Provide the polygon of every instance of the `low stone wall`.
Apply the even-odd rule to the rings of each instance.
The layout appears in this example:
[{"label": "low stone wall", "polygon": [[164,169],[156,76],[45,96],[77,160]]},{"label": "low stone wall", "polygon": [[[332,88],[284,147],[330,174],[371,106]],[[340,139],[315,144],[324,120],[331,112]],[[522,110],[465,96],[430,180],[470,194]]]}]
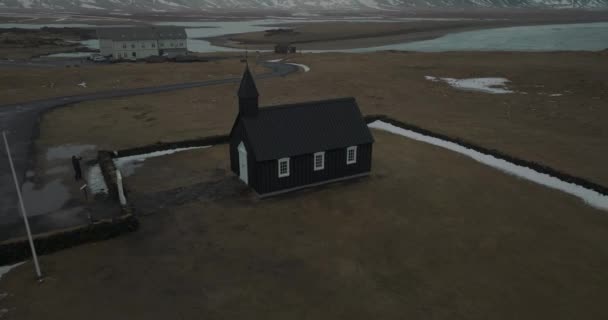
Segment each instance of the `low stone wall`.
[{"label": "low stone wall", "polygon": [[[125,215],[111,219],[99,221],[85,226],[57,231],[45,234],[37,235],[34,240],[35,247],[38,255],[42,255],[47,254],[86,243],[100,241],[112,238],[125,233],[137,230],[139,226],[139,222],[129,210],[125,210]],[[20,238],[0,243],[0,265],[5,265],[23,261],[31,257],[31,252],[27,238]]]},{"label": "low stone wall", "polygon": [[108,193],[113,199],[118,201],[119,197],[118,196],[116,169],[113,159],[112,153],[107,151],[98,151],[98,161],[103,177],[108,188]]},{"label": "low stone wall", "polygon": [[546,165],[518,158],[494,149],[489,149],[458,138],[454,138],[443,134],[430,131],[389,117],[384,115],[369,115],[364,117],[367,124],[379,120],[402,128],[409,130],[428,136],[455,143],[464,147],[505,160],[517,165],[527,167],[541,173],[548,174],[566,182],[573,183],[608,196],[608,188],[586,179],[574,176],[561,172]]},{"label": "low stone wall", "polygon": [[[133,208],[128,206],[120,206],[119,216],[109,219],[101,220],[90,224],[67,229],[59,230],[43,234],[34,235],[34,242],[38,255],[43,255],[90,242],[100,241],[112,238],[120,235],[124,233],[136,231],[139,226],[139,222],[133,212]],[[31,252],[28,239],[24,238],[13,239],[0,243],[0,265],[10,264],[25,260],[31,257]],[[112,157],[112,153],[105,151],[98,152],[98,161],[105,181],[107,185],[110,196],[117,201],[119,200],[117,185],[116,169]]]}]

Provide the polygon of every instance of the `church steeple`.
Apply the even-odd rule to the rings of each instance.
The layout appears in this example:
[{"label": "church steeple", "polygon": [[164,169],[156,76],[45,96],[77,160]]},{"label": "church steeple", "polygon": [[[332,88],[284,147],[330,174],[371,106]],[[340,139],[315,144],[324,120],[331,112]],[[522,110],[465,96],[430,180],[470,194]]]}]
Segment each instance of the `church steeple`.
[{"label": "church steeple", "polygon": [[258,104],[259,94],[255,82],[247,64],[242,78],[238,92],[239,102],[239,111],[240,115],[245,116],[253,116],[257,115],[258,109]]}]

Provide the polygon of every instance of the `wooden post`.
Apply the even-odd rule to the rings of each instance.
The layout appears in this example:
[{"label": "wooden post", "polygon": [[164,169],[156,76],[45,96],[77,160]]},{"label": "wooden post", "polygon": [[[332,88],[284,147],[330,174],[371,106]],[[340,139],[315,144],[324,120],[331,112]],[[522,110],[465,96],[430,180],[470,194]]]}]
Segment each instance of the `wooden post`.
[{"label": "wooden post", "polygon": [[22,214],[31,250],[37,276],[39,281],[42,281],[42,276],[35,247],[32,236],[28,220],[26,211],[21,193],[20,187],[18,181],[11,155],[9,146],[5,131],[3,131],[3,136],[10,166],[12,172],[15,185]]}]

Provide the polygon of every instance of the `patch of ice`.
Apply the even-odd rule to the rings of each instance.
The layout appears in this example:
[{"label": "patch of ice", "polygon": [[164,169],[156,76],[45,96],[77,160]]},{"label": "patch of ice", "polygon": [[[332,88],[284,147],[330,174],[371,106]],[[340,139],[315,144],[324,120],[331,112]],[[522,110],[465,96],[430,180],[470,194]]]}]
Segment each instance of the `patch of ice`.
[{"label": "patch of ice", "polygon": [[575,196],[582,199],[588,204],[598,209],[608,210],[608,196],[586,188],[579,185],[563,181],[557,178],[544,173],[541,173],[527,167],[517,165],[502,159],[497,158],[459,145],[455,143],[423,135],[419,133],[401,128],[378,120],[369,124],[369,127],[386,131],[412,139],[430,144],[462,154],[471,158],[481,163],[513,175],[539,184],[551,188],[556,189]]},{"label": "patch of ice", "polygon": [[61,209],[70,199],[70,193],[68,188],[63,184],[61,179],[56,179],[41,185],[37,185],[30,181],[24,182],[21,188],[23,198],[28,216],[38,216]]},{"label": "patch of ice", "polygon": [[142,162],[149,158],[158,157],[173,154],[179,152],[192,150],[197,149],[202,149],[211,147],[211,145],[207,146],[182,148],[158,151],[145,154],[141,154],[113,159],[116,166],[121,172],[123,177],[131,176],[134,173],[135,169],[143,165]]},{"label": "patch of ice", "polygon": [[96,194],[107,193],[108,189],[102,174],[101,169],[99,165],[93,165],[87,173],[87,183],[88,187],[92,194]]},{"label": "patch of ice", "polygon": [[54,147],[49,148],[47,151],[46,158],[48,161],[70,159],[74,155],[78,155],[88,150],[92,150],[96,149],[96,145],[83,145],[65,144],[67,145],[62,145]]},{"label": "patch of ice", "polygon": [[449,85],[457,89],[469,91],[474,91],[495,94],[504,94],[513,93],[514,91],[505,88],[507,82],[510,82],[510,80],[503,78],[496,77],[480,78],[457,79],[453,78],[440,78],[429,76],[425,76],[425,79],[435,82],[441,81],[445,82]]},{"label": "patch of ice", "polygon": [[54,167],[47,169],[45,173],[48,175],[55,175],[64,174],[68,172],[69,172],[69,167],[65,166],[56,166],[58,167]]},{"label": "patch of ice", "polygon": [[309,72],[311,69],[307,65],[301,64],[292,63],[288,63],[286,64],[297,66],[303,69],[305,73],[306,72]]},{"label": "patch of ice", "polygon": [[0,266],[0,279],[1,279],[3,275],[7,274],[10,270],[24,263],[25,262],[21,262],[16,264],[5,266]]}]

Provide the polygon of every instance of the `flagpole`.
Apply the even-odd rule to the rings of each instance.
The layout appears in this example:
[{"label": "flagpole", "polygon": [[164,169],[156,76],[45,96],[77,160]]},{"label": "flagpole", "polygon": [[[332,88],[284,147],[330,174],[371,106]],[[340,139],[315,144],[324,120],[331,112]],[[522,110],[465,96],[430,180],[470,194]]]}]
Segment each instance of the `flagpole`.
[{"label": "flagpole", "polygon": [[42,276],[32,236],[24,204],[16,174],[12,159],[8,142],[5,131],[3,131],[3,137],[8,157],[9,162],[13,177],[20,205],[21,210],[23,217],[30,246],[35,267],[37,276],[39,280],[43,277]]}]

